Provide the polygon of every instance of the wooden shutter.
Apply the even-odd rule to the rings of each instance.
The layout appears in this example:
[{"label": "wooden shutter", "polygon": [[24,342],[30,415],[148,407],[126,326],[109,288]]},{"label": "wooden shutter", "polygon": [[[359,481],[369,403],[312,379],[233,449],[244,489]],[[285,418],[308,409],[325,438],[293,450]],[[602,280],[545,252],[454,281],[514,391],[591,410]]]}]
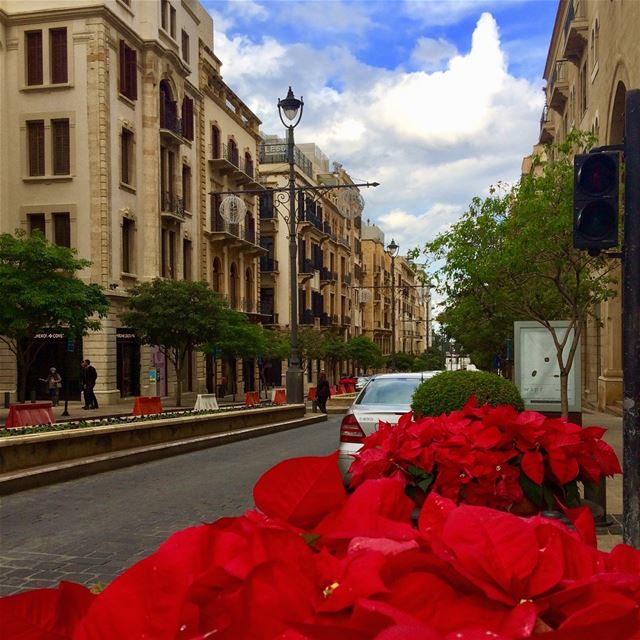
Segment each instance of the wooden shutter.
[{"label": "wooden shutter", "polygon": [[131,167],[132,133],[128,130],[123,128],[121,132],[121,181],[125,184],[131,184]]},{"label": "wooden shutter", "polygon": [[70,175],[70,151],[69,128],[69,119],[57,119],[51,121],[52,141],[53,171],[53,175]]},{"label": "wooden shutter", "polygon": [[70,217],[69,213],[63,212],[56,213],[53,213],[54,233],[54,241],[57,246],[71,247],[70,228]]},{"label": "wooden shutter", "polygon": [[42,31],[31,31],[25,33],[26,64],[27,68],[27,85],[43,85],[43,62],[42,39]]},{"label": "wooden shutter", "polygon": [[56,28],[49,31],[51,55],[51,83],[55,84],[68,83],[67,40],[67,28]]},{"label": "wooden shutter", "polygon": [[135,49],[130,48],[125,45],[126,51],[127,82],[127,89],[128,91],[127,96],[132,100],[137,100],[137,53]]},{"label": "wooden shutter", "polygon": [[183,136],[189,140],[194,140],[193,129],[194,131],[193,120],[193,100],[185,96],[183,100],[182,109],[182,126]]},{"label": "wooden shutter", "polygon": [[41,176],[45,175],[45,159],[44,136],[44,120],[32,121],[27,122],[28,139],[29,173],[30,176]]}]

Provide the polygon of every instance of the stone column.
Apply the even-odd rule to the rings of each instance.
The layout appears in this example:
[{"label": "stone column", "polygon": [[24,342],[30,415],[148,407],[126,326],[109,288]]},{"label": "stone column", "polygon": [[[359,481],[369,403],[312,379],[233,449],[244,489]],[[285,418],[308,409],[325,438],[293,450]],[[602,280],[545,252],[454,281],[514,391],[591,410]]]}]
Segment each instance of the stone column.
[{"label": "stone column", "polygon": [[602,304],[602,315],[601,319],[603,323],[601,353],[601,374],[598,380],[598,408],[602,410],[607,406],[622,399],[622,327],[620,286],[618,285],[618,295]]},{"label": "stone column", "polygon": [[112,312],[108,317],[101,320],[102,326],[99,331],[91,332],[83,338],[83,359],[89,359],[96,370],[98,375],[94,391],[100,406],[116,404],[120,398],[116,377],[116,327],[120,322]]}]

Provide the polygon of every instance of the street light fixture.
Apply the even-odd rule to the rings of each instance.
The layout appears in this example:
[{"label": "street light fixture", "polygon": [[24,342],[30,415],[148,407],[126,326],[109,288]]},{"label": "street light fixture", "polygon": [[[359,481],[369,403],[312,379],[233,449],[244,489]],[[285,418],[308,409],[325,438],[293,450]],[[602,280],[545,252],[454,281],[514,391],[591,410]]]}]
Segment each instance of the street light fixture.
[{"label": "street light fixture", "polygon": [[391,258],[391,299],[392,311],[391,315],[392,333],[392,342],[391,365],[394,371],[396,367],[395,357],[396,345],[396,330],[395,307],[395,258],[399,250],[399,246],[393,238],[387,247],[387,252]]},{"label": "street light fixture", "polygon": [[289,180],[288,184],[289,196],[289,237],[290,271],[290,322],[291,348],[289,365],[286,376],[286,388],[287,398],[290,403],[299,404],[303,402],[303,376],[298,345],[298,294],[297,271],[297,234],[295,204],[295,195],[296,187],[295,182],[294,129],[299,123],[302,116],[304,104],[302,99],[296,99],[290,86],[286,98],[278,101],[278,110],[281,121],[287,130],[287,145],[289,168]]}]

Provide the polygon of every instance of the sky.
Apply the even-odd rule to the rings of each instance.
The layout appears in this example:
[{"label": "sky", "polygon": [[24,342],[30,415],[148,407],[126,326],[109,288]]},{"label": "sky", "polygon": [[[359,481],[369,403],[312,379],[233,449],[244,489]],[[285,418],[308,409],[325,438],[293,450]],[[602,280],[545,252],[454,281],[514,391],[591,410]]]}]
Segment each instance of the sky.
[{"label": "sky", "polygon": [[305,100],[302,120],[295,130],[296,143],[316,143],[332,162],[340,162],[356,182],[377,181],[381,186],[363,190],[365,207],[362,218],[382,227],[387,244],[394,237],[402,254],[432,239],[461,217],[473,197],[486,195],[492,183],[517,181],[523,157],[530,154],[538,138],[540,117],[544,103],[542,76],[558,0],[239,0],[201,0],[214,19],[214,51],[222,62],[222,78],[261,119],[263,133],[285,135],[277,110],[277,99],[285,97],[289,86]]}]

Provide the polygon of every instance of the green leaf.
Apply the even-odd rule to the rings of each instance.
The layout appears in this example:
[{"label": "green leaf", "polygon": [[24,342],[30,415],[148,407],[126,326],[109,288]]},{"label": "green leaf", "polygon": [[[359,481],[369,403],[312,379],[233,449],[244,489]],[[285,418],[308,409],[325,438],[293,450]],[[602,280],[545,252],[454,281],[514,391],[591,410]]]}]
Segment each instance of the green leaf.
[{"label": "green leaf", "polygon": [[576,507],[580,505],[580,495],[577,481],[574,480],[566,484],[562,487],[565,500],[566,504],[571,507]]},{"label": "green leaf", "polygon": [[520,486],[521,486],[526,497],[537,506],[541,507],[543,503],[543,488],[535,483],[527,477],[525,473],[521,470],[519,480]]}]

